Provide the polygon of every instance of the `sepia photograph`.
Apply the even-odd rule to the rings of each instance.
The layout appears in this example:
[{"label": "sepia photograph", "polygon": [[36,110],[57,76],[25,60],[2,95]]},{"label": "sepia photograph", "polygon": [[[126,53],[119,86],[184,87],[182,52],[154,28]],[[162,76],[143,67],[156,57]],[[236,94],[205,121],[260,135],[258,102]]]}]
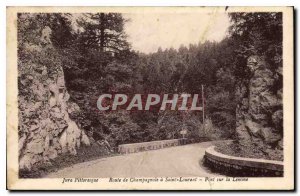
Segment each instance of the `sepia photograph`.
[{"label": "sepia photograph", "polygon": [[8,190],[52,190],[98,190],[218,190],[223,189],[236,190],[277,190],[290,190],[294,188],[294,116],[293,7],[62,7],[7,7],[7,102],[7,154]]}]

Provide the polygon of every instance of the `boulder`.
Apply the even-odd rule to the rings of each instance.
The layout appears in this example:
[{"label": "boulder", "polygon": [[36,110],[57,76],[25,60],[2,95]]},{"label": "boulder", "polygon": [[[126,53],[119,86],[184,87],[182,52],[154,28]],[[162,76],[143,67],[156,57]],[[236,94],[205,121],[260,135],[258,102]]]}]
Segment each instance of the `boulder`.
[{"label": "boulder", "polygon": [[39,139],[35,139],[28,143],[27,142],[26,149],[27,147],[27,152],[29,152],[33,154],[39,154],[43,152],[44,150],[44,142],[40,137]]},{"label": "boulder", "polygon": [[276,133],[273,128],[269,127],[265,127],[260,130],[260,134],[263,139],[265,142],[265,143],[273,145],[275,143],[279,143],[277,142],[283,138],[279,135],[281,134]]},{"label": "boulder", "polygon": [[275,111],[272,116],[272,121],[275,127],[278,131],[278,132],[282,132],[283,124],[283,110],[280,109],[280,110]]}]

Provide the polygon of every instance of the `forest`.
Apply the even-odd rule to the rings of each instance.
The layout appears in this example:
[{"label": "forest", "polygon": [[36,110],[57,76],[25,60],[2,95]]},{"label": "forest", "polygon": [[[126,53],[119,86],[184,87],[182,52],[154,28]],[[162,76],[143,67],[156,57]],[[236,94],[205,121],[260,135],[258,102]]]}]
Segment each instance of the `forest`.
[{"label": "forest", "polygon": [[[206,41],[188,45],[181,45],[178,49],[170,48],[165,49],[159,48],[156,52],[147,54],[132,49],[124,29],[124,24],[130,22],[120,13],[90,13],[78,15],[65,13],[58,13],[54,14],[38,14],[24,19],[28,24],[26,29],[19,29],[18,33],[23,38],[35,41],[33,37],[25,32],[38,26],[48,26],[51,30],[51,38],[54,48],[38,58],[46,64],[50,61],[60,63],[63,68],[67,89],[70,95],[70,100],[78,104],[80,111],[70,116],[90,136],[96,135],[104,140],[108,141],[111,146],[116,147],[121,144],[180,138],[180,132],[183,128],[188,130],[187,138],[190,143],[220,139],[236,139],[238,136],[236,132],[236,107],[240,100],[236,92],[239,84],[248,82],[250,71],[247,66],[247,58],[252,55],[266,56],[265,60],[272,70],[282,69],[282,18],[281,13],[228,13],[231,23],[228,32],[228,36],[219,42]],[[129,95],[140,94],[201,94],[203,84],[204,89],[205,119],[203,123],[201,111],[174,111],[168,110],[134,111],[118,110],[109,112],[101,111],[97,108],[97,100],[100,95],[107,93],[115,94],[122,93]],[[283,87],[279,76],[274,85],[274,92]]]}]

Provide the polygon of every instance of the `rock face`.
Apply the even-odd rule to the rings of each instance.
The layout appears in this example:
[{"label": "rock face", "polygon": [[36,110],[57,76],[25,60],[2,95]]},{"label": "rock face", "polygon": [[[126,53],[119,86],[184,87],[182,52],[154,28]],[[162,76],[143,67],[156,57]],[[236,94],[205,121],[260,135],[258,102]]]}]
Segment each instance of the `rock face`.
[{"label": "rock face", "polygon": [[[19,94],[18,98],[19,108],[19,125],[18,129],[19,137],[19,169],[31,169],[35,163],[46,162],[57,157],[60,154],[67,153],[76,154],[76,149],[83,145],[89,145],[89,140],[87,136],[70,117],[73,112],[78,112],[79,108],[77,104],[69,102],[69,95],[65,86],[64,75],[61,62],[58,59],[57,53],[50,40],[51,30],[48,26],[32,31],[25,26],[31,24],[26,22],[31,19],[25,18],[19,35],[18,68],[18,83]],[[25,42],[23,38],[30,35],[35,38],[34,42],[30,39]]]},{"label": "rock face", "polygon": [[242,83],[238,84],[237,90],[238,106],[237,104],[236,114],[237,132],[240,140],[246,142],[262,142],[274,148],[282,149],[283,127],[282,95],[282,87],[276,82],[282,78],[281,72],[277,71],[271,71],[265,61],[263,57],[255,56],[248,57],[247,65],[250,71],[249,77]]}]

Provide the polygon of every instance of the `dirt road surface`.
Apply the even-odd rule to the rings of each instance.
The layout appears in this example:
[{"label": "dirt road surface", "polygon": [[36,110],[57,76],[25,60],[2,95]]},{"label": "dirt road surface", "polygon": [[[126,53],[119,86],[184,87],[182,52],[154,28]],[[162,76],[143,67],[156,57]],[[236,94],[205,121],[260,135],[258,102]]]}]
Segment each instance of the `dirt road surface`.
[{"label": "dirt road surface", "polygon": [[96,160],[77,164],[50,174],[45,177],[50,178],[97,178],[120,177],[205,177],[220,176],[216,174],[213,174],[206,168],[202,164],[202,160],[206,148],[212,145],[211,141],[202,143],[181,146],[173,147],[157,150],[147,151],[136,153],[105,158],[101,158]]}]

